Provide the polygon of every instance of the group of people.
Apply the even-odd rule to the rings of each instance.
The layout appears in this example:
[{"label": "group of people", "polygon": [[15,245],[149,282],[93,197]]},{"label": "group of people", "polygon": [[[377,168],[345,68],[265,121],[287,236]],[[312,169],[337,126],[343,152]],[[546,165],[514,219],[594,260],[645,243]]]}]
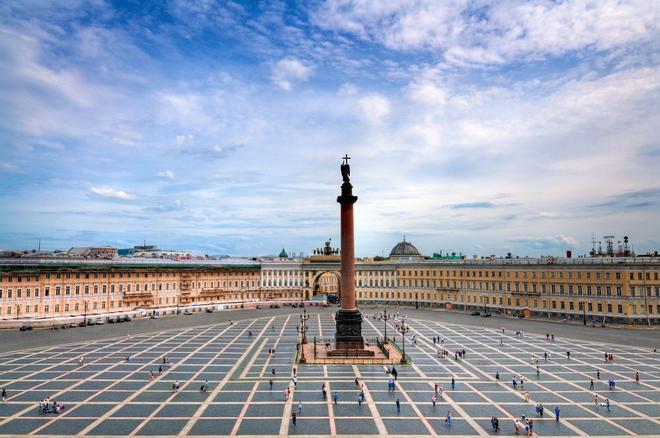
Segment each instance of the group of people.
[{"label": "group of people", "polygon": [[551,342],[555,342],[555,335],[553,334],[546,333],[546,340]]},{"label": "group of people", "polygon": [[527,418],[524,414],[520,420],[514,419],[513,425],[515,434],[517,435],[520,433],[520,429],[524,430],[527,436],[533,436],[533,428],[534,424],[532,418]]},{"label": "group of people", "polygon": [[610,363],[614,361],[612,353],[604,352],[605,363]]},{"label": "group of people", "polygon": [[465,348],[461,350],[456,350],[454,353],[455,360],[457,360],[460,358],[464,358],[466,354]]},{"label": "group of people", "polygon": [[39,413],[44,414],[50,413],[59,414],[64,408],[64,404],[53,401],[51,405],[50,397],[45,397],[39,404]]}]

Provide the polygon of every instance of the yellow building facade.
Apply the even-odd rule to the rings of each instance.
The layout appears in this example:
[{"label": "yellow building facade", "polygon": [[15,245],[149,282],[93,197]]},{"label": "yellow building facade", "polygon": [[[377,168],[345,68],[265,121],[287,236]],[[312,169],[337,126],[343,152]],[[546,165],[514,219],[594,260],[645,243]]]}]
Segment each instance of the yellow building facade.
[{"label": "yellow building facade", "polygon": [[[647,257],[604,257],[569,259],[546,258],[530,259],[431,260],[423,258],[408,241],[385,260],[356,260],[356,293],[359,304],[406,305],[551,318],[644,324],[660,322],[660,258]],[[113,313],[138,309],[157,309],[180,306],[284,300],[322,299],[324,295],[341,293],[339,256],[313,256],[305,259],[244,259],[177,261],[153,260],[57,260],[0,259],[0,319],[47,318]]]}]

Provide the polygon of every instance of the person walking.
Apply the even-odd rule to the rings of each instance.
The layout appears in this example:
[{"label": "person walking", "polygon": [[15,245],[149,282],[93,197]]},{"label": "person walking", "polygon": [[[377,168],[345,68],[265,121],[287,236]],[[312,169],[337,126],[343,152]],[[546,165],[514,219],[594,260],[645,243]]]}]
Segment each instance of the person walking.
[{"label": "person walking", "polygon": [[273,379],[270,379],[269,382],[269,389],[272,390],[273,388]]},{"label": "person walking", "polygon": [[432,405],[435,409],[437,398],[435,394],[434,394],[431,398]]},{"label": "person walking", "polygon": [[3,388],[1,394],[2,402],[5,402],[7,398],[7,395],[6,388]]},{"label": "person walking", "polygon": [[303,410],[303,406],[301,401],[300,400],[297,406],[298,415],[302,414]]},{"label": "person walking", "polygon": [[592,378],[590,381],[590,385],[589,389],[592,390],[594,390],[594,382]]},{"label": "person walking", "polygon": [[606,400],[606,406],[608,413],[611,412],[610,405],[610,401],[608,397]]},{"label": "person walking", "polygon": [[337,392],[338,391],[334,391],[333,396],[333,401],[336,406],[338,404],[338,400],[339,396]]},{"label": "person walking", "polygon": [[449,411],[448,410],[447,415],[445,421],[450,427],[452,422],[451,412]]},{"label": "person walking", "polygon": [[598,407],[599,403],[599,399],[597,393],[594,397],[594,402],[596,407]]},{"label": "person walking", "polygon": [[500,428],[499,427],[499,419],[496,417],[492,417],[491,420],[491,424],[494,432],[499,432]]},{"label": "person walking", "polygon": [[568,360],[570,360],[570,351],[567,351],[566,354]]},{"label": "person walking", "polygon": [[639,374],[640,373],[636,372],[635,379],[636,383],[640,384],[638,383],[640,383],[640,379]]},{"label": "person walking", "polygon": [[596,375],[598,380],[600,380],[600,371],[597,369]]},{"label": "person walking", "polygon": [[512,385],[513,389],[517,389],[517,383],[516,378],[514,375],[512,378]]},{"label": "person walking", "polygon": [[297,417],[295,412],[292,412],[291,416],[292,420],[292,423],[294,428],[296,427]]},{"label": "person walking", "polygon": [[159,365],[158,372],[159,375],[163,374],[162,373],[162,365]]},{"label": "person walking", "polygon": [[396,407],[397,413],[400,413],[401,409],[400,411],[400,401],[398,397],[396,400]]},{"label": "person walking", "polygon": [[324,382],[321,386],[321,390],[323,399],[326,400],[327,398],[327,394],[326,385]]},{"label": "person walking", "polygon": [[540,369],[538,365],[536,367],[536,371],[537,379],[540,375]]},{"label": "person walking", "polygon": [[500,380],[500,377],[499,372],[496,372],[495,378],[497,379],[495,380]]},{"label": "person walking", "polygon": [[453,376],[451,380],[451,385],[453,391],[455,388],[455,379]]},{"label": "person walking", "polygon": [[524,389],[524,380],[521,374],[520,378],[520,382],[521,390]]},{"label": "person walking", "polygon": [[555,414],[555,420],[558,422],[560,419],[560,409],[557,405],[554,410]]},{"label": "person walking", "polygon": [[154,375],[153,371],[150,371],[149,373],[149,377],[150,381],[153,381],[154,379]]}]

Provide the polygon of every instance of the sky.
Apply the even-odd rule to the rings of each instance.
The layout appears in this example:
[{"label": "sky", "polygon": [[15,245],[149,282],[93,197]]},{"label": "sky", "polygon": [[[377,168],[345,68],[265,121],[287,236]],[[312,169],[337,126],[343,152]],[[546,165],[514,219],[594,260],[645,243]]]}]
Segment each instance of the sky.
[{"label": "sky", "polygon": [[0,2],[0,248],[35,249],[39,238],[45,250],[104,244],[127,248],[145,241],[169,249],[185,249],[198,254],[265,255],[287,251],[309,254],[329,237],[339,243],[340,158],[348,152],[355,195],[355,235],[357,256],[385,255],[404,236],[425,254],[453,251],[465,254],[534,256],[588,253],[593,235],[629,236],[637,253],[660,249],[660,2],[653,0],[529,0],[409,0],[243,1],[185,0],[150,2],[89,0],[29,0]]}]

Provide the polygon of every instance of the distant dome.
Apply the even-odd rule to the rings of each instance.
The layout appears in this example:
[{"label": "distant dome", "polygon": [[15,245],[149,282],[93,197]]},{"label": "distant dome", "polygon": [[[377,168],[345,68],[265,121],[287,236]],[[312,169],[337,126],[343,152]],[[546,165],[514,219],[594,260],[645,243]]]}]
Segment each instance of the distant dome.
[{"label": "distant dome", "polygon": [[397,243],[390,253],[390,258],[395,259],[413,259],[422,258],[422,256],[417,249],[412,243],[405,241],[405,236],[402,242]]},{"label": "distant dome", "polygon": [[280,258],[288,258],[288,255],[284,248],[283,248],[279,255]]}]

